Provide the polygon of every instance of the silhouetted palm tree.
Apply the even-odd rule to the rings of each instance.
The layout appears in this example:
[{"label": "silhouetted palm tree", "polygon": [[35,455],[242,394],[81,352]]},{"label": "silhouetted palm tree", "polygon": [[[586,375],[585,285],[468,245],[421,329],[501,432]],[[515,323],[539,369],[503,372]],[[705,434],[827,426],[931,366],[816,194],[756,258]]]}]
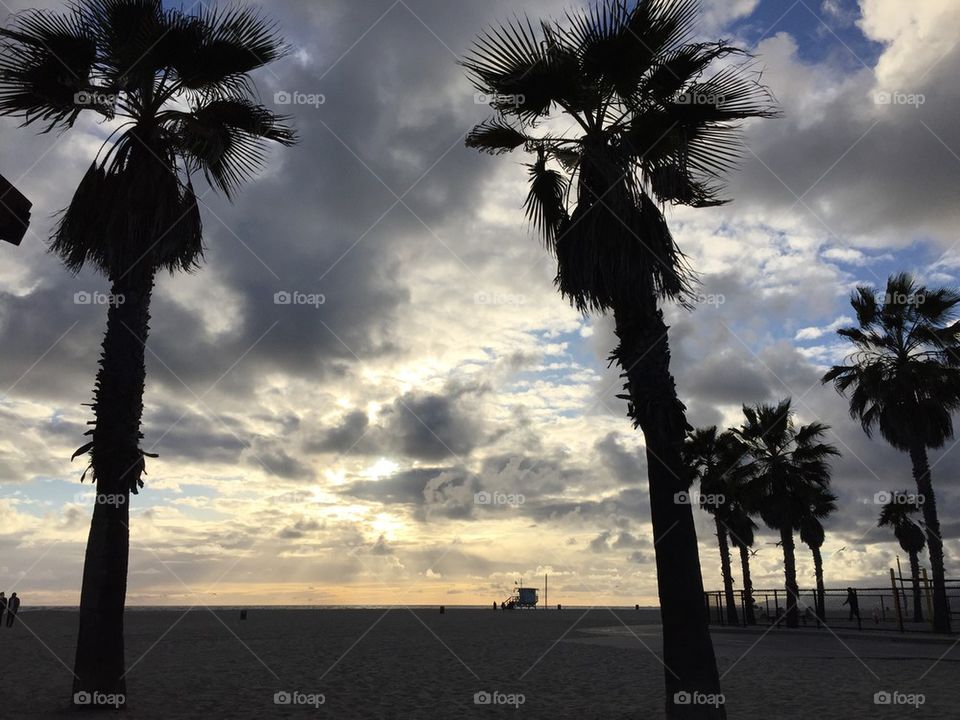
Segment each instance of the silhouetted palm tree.
[{"label": "silhouetted palm tree", "polygon": [[913,520],[913,516],[920,511],[916,498],[905,491],[891,492],[889,501],[882,507],[878,521],[878,527],[891,527],[902,549],[908,554],[910,563],[913,601],[913,622],[923,623],[922,600],[920,578],[919,554],[925,547],[924,529]]},{"label": "silhouetted palm tree", "polygon": [[836,496],[828,490],[818,485],[813,488],[812,495],[804,509],[798,527],[801,540],[811,549],[814,561],[817,597],[816,602],[816,612],[821,619],[825,618],[825,597],[823,564],[821,549],[825,539],[825,532],[822,522],[837,510]]},{"label": "silhouetted palm tree", "polygon": [[164,7],[160,0],[80,0],[62,14],[32,10],[16,15],[10,28],[0,31],[0,114],[22,117],[24,124],[44,123],[47,130],[71,128],[84,109],[121,121],[86,174],[53,234],[52,248],[74,272],[89,264],[110,279],[113,294],[94,395],[91,438],[74,457],[90,452],[90,468],[97,492],[84,566],[74,692],[125,693],[123,623],[129,548],[129,497],[141,487],[146,453],[140,448],[149,306],[156,275],[160,270],[183,271],[197,267],[202,257],[202,226],[191,177],[196,171],[229,196],[262,165],[266,139],[290,146],[296,139],[282,119],[255,102],[250,72],[280,57],[285,49],[272,24],[253,11],[208,9],[192,14]]},{"label": "silhouetted palm tree", "polygon": [[762,404],[752,407],[744,406],[745,424],[736,432],[746,448],[749,461],[745,467],[746,479],[743,486],[744,500],[750,509],[757,511],[767,526],[780,532],[784,560],[785,586],[787,598],[786,625],[795,628],[798,624],[798,590],[796,572],[794,531],[807,511],[814,492],[828,488],[830,477],[829,456],[840,454],[835,447],[821,441],[829,427],[817,422],[798,427],[794,422],[791,402],[788,398],[775,406]]},{"label": "silhouetted palm tree", "polygon": [[753,519],[740,500],[736,499],[727,510],[726,525],[731,541],[738,549],[740,554],[743,591],[744,618],[748,625],[756,625],[752,592],[753,588],[750,567],[751,548],[754,544],[757,526]]},{"label": "silhouetted palm tree", "polygon": [[[692,279],[657,203],[702,207],[719,204],[717,180],[738,158],[737,121],[775,115],[772,97],[745,66],[729,61],[744,52],[723,43],[691,43],[699,7],[697,0],[604,0],[590,9],[569,11],[564,22],[517,20],[482,33],[464,63],[478,91],[490,99],[497,116],[477,126],[467,137],[468,146],[497,155],[521,148],[533,155],[526,214],[558,261],[557,283],[562,294],[582,311],[613,312],[620,344],[613,355],[626,379],[629,416],[645,434],[663,630],[668,715],[724,716],[723,710],[675,706],[671,700],[678,691],[718,692],[719,681],[704,608],[693,511],[674,497],[687,490],[681,452],[688,425],[669,367],[668,330],[658,303],[662,300],[690,301]],[[556,131],[564,125],[547,124],[552,117],[569,122],[577,131],[572,137]],[[712,72],[717,60],[728,61]]]},{"label": "silhouetted palm tree", "polygon": [[684,447],[685,464],[700,485],[700,506],[713,516],[721,559],[721,569],[724,586],[727,620],[730,624],[738,624],[738,619],[731,566],[728,530],[728,519],[732,509],[731,478],[740,464],[742,450],[735,436],[729,431],[719,434],[715,426],[708,428],[694,430],[688,437]]},{"label": "silhouetted palm tree", "polygon": [[853,343],[855,350],[842,365],[833,367],[823,378],[824,383],[832,383],[841,394],[849,393],[850,414],[857,418],[868,437],[877,427],[884,439],[897,449],[910,454],[918,494],[923,498],[922,509],[934,588],[934,629],[939,632],[950,632],[950,613],[946,595],[943,546],[927,450],[941,448],[954,434],[952,415],[960,406],[960,325],[958,321],[959,292],[945,288],[931,289],[918,285],[909,274],[902,273],[889,277],[885,296],[868,286],[860,286],[852,297],[851,303],[856,313],[858,326],[839,330],[839,334]]}]

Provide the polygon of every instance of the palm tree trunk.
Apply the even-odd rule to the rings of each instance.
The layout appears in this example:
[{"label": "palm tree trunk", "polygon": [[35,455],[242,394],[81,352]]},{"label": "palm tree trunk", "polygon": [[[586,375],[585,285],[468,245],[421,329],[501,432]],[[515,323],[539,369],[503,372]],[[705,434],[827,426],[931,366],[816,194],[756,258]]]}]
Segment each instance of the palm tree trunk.
[{"label": "palm tree trunk", "polygon": [[910,452],[914,475],[919,495],[923,500],[922,509],[926,531],[927,543],[933,581],[933,627],[936,632],[947,633],[951,632],[951,621],[945,586],[944,556],[936,503],[926,449],[922,443],[916,443]]},{"label": "palm tree trunk", "polygon": [[102,707],[95,694],[118,696],[119,704],[125,704],[124,611],[127,581],[129,538],[129,499],[139,485],[143,467],[143,454],[139,447],[145,376],[144,352],[148,331],[149,309],[154,277],[152,271],[128,274],[115,280],[112,287],[113,299],[108,312],[107,328],[97,378],[93,404],[95,419],[90,449],[97,494],[85,556],[80,605],[80,619],[74,673],[74,704],[89,709],[113,710],[113,704]]},{"label": "palm tree trunk", "polygon": [[817,593],[816,604],[816,609],[817,615],[821,620],[825,618],[825,592],[824,583],[823,562],[820,547],[812,545],[811,549],[814,561]]},{"label": "palm tree trunk", "polygon": [[746,623],[751,626],[756,624],[752,593],[752,579],[750,569],[750,552],[748,547],[740,544],[739,549],[740,553],[743,588],[744,615]]},{"label": "palm tree trunk", "polygon": [[678,500],[678,494],[688,492],[689,486],[681,455],[682,447],[688,428],[684,406],[678,399],[674,381],[669,369],[670,356],[667,327],[653,295],[642,309],[619,309],[615,312],[616,330],[621,344],[614,354],[627,380],[629,413],[636,426],[642,429],[645,439],[662,624],[666,691],[666,716],[672,720],[705,719],[717,720],[727,717],[722,703],[710,704],[683,703],[688,692],[720,696],[720,682],[704,604],[704,596],[696,533],[691,503]]},{"label": "palm tree trunk", "polygon": [[922,607],[922,598],[920,580],[920,570],[918,553],[914,551],[909,553],[910,561],[913,601],[913,622],[920,623],[924,622]]},{"label": "palm tree trunk", "polygon": [[721,567],[723,579],[726,603],[728,623],[735,625],[739,623],[733,587],[733,580],[731,566],[729,544],[725,525],[717,515],[714,516],[721,558]]},{"label": "palm tree trunk", "polygon": [[786,627],[795,628],[799,626],[798,609],[798,588],[796,576],[795,546],[792,528],[786,523],[785,527],[781,529],[781,540],[784,558],[785,585],[787,606],[786,611]]}]

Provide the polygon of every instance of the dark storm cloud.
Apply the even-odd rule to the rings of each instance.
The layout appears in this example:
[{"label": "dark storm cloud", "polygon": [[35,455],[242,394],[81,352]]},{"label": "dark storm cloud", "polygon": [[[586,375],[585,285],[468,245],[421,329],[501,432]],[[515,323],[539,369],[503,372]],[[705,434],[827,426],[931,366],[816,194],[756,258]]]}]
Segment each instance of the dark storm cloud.
[{"label": "dark storm cloud", "polygon": [[612,432],[595,444],[595,450],[607,469],[622,483],[629,484],[643,482],[646,478],[646,467],[645,456],[636,450],[628,450],[619,441],[620,433]]}]

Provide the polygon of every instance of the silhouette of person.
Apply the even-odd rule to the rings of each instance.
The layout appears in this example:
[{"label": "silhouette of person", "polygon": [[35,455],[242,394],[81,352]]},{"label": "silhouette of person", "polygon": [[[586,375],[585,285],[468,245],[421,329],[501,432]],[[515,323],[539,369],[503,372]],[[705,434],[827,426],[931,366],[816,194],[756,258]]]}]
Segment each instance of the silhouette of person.
[{"label": "silhouette of person", "polygon": [[0,592],[0,624],[2,624],[4,614],[7,608],[8,600],[6,597],[4,592]]},{"label": "silhouette of person", "polygon": [[20,598],[18,597],[16,592],[14,592],[9,599],[7,610],[6,627],[12,627],[13,625],[20,606]]},{"label": "silhouette of person", "polygon": [[497,611],[497,604],[495,600],[493,603],[493,610]]},{"label": "silhouette of person", "polygon": [[855,616],[859,622],[860,618],[859,603],[857,593],[852,587],[848,587],[847,592],[847,596],[842,605],[849,605],[849,613],[848,620],[852,621]]}]

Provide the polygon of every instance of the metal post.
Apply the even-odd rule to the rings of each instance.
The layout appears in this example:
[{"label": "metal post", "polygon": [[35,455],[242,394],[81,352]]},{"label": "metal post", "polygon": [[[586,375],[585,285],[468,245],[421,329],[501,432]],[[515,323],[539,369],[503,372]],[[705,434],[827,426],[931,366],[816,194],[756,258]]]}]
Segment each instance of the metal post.
[{"label": "metal post", "polygon": [[891,584],[894,595],[894,601],[898,624],[900,632],[904,632],[904,624],[900,600],[900,596],[896,584],[896,580],[893,568],[890,568],[890,574]]},{"label": "metal post", "polygon": [[930,584],[927,573],[926,568],[922,568],[922,575],[927,603],[928,613],[928,618],[932,628],[933,625],[933,618],[934,620],[931,590]]}]

